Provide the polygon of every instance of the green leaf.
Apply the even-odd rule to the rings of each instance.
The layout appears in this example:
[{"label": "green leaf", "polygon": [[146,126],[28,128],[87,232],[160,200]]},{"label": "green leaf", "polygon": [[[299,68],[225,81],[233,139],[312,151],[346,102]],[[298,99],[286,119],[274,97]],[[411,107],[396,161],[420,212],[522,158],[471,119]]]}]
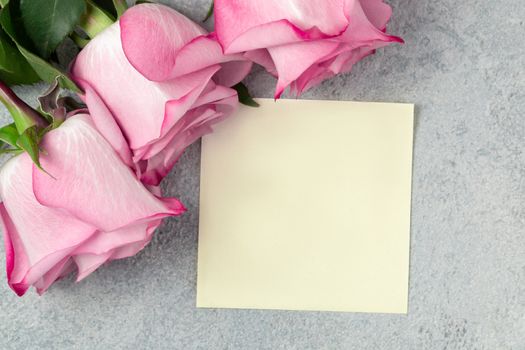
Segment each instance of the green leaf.
[{"label": "green leaf", "polygon": [[53,83],[58,77],[61,87],[71,90],[77,93],[81,91],[71,79],[63,72],[27,49],[25,45],[28,45],[23,35],[16,31],[13,19],[12,18],[11,5],[10,3],[2,9],[0,16],[0,24],[5,32],[14,42],[20,52],[25,58],[39,77],[43,80],[49,83]]},{"label": "green leaf", "polygon": [[14,123],[13,123],[0,128],[0,141],[1,141],[11,146],[16,147],[17,147],[17,141],[19,137],[19,135],[16,127]]},{"label": "green leaf", "polygon": [[17,146],[29,154],[34,163],[39,169],[43,170],[40,163],[39,158],[39,144],[41,140],[41,136],[39,131],[36,126],[27,129],[22,135],[20,135],[17,141]]},{"label": "green leaf", "polygon": [[0,28],[0,79],[9,85],[28,84],[32,84],[40,81],[40,78],[29,64],[23,55],[21,54],[16,46],[4,31]]},{"label": "green leaf", "polygon": [[81,15],[86,11],[86,3],[82,0],[18,0],[21,19],[23,25],[26,33],[39,54],[42,58],[47,59],[68,34],[72,32]]},{"label": "green leaf", "polygon": [[238,94],[239,102],[245,105],[252,107],[259,107],[260,105],[253,98],[250,94],[247,88],[243,83],[239,83],[233,87],[237,92]]},{"label": "green leaf", "polygon": [[0,6],[3,7],[7,5],[9,1],[10,0],[0,0]]},{"label": "green leaf", "polygon": [[205,22],[212,17],[212,16],[214,12],[214,1],[212,1],[212,2],[209,9],[207,14],[203,21],[204,22]]}]

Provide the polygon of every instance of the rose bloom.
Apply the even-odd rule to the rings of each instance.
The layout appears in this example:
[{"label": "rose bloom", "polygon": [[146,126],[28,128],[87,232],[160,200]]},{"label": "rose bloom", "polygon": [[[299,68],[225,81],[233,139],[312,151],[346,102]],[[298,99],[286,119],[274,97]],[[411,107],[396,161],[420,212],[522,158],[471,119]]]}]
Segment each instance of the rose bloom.
[{"label": "rose bloom", "polygon": [[42,166],[49,174],[44,173],[33,164],[28,154],[24,153],[9,160],[0,171],[0,220],[4,237],[8,283],[20,297],[33,285],[41,295],[57,280],[77,268],[78,272],[77,280],[82,280],[105,262],[135,255],[150,241],[154,231],[165,217],[183,213],[185,209],[177,199],[161,199],[149,192],[122,159],[123,150],[118,154],[96,129],[90,116],[86,114],[78,114],[69,118],[58,128],[46,134],[41,145],[44,150],[40,158]]},{"label": "rose bloom", "polygon": [[241,81],[250,71],[252,63],[241,55],[224,55],[219,43],[201,27],[171,8],[156,4],[141,4],[128,9],[119,21],[98,35],[81,51],[72,67],[73,78],[85,91],[84,98],[90,110],[106,108],[111,112],[112,118],[104,120],[94,119],[95,123],[107,139],[113,139],[111,132],[121,130],[132,153],[131,161],[144,184],[156,186],[171,169],[184,149],[203,135],[211,131],[211,126],[231,114],[238,105],[237,92],[230,87]]},{"label": "rose bloom", "polygon": [[216,36],[227,54],[246,52],[246,57],[263,66],[278,79],[274,98],[279,98],[286,88],[290,86],[292,93],[299,95],[306,90],[337,74],[350,71],[355,63],[374,52],[379,48],[394,42],[404,42],[400,38],[386,34],[386,25],[392,13],[391,8],[381,0],[255,0],[215,0],[215,14]]}]

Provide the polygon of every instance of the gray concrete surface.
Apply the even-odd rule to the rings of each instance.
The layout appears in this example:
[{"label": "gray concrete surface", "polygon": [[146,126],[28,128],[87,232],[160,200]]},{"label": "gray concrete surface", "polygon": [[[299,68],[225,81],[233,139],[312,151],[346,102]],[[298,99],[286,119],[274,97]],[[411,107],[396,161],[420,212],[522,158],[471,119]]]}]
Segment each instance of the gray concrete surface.
[{"label": "gray concrete surface", "polygon": [[[164,185],[169,194],[180,196],[189,208],[187,215],[167,222],[149,246],[138,256],[106,266],[78,285],[69,280],[61,281],[40,299],[33,292],[20,300],[9,290],[4,280],[0,285],[0,348],[5,349],[325,349],[489,349],[525,349],[525,40],[525,4],[520,0],[390,0],[395,10],[390,30],[406,39],[406,45],[388,48],[357,66],[351,74],[338,77],[307,93],[303,98],[369,101],[413,102],[418,106],[414,166],[410,295],[410,310],[407,316],[308,312],[237,310],[200,310],[195,308],[195,297],[199,172],[199,144],[189,149]],[[257,69],[248,79],[248,85],[257,97],[271,97],[275,80]],[[195,19],[203,18],[208,6],[208,0],[165,1]],[[17,89],[24,97],[30,98],[43,87]]]}]

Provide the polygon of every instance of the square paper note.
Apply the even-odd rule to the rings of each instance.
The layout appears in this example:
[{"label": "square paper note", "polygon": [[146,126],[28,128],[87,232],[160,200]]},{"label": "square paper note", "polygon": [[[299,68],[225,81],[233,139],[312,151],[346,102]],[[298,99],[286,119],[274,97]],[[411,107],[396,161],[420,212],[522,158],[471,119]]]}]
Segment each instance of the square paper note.
[{"label": "square paper note", "polygon": [[202,158],[197,306],[204,307],[406,313],[408,293],[411,179],[413,128],[413,105],[293,100],[260,100],[261,108],[242,107],[238,114],[218,126],[215,133],[203,139]]}]

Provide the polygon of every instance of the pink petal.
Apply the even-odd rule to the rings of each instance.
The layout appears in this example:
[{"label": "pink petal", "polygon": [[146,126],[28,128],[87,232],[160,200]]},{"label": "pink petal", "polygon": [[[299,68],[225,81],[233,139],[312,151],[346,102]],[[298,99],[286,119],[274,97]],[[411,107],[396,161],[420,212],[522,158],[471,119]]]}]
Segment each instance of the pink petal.
[{"label": "pink petal", "polygon": [[[149,185],[158,185],[162,179],[167,175],[185,149],[199,138],[205,134],[212,131],[211,126],[230,115],[234,112],[238,105],[238,101],[237,94],[235,90],[218,85],[210,81],[205,91],[193,105],[194,108],[185,114],[171,129],[165,136],[160,139],[153,145],[141,153],[141,158],[147,160],[146,166],[141,177],[142,182]],[[199,131],[196,134],[197,127]]]},{"label": "pink petal", "polygon": [[49,288],[52,284],[61,278],[70,273],[73,269],[72,270],[73,265],[71,257],[67,257],[58,263],[50,270],[38,281],[33,285],[37,289],[37,293],[40,295],[44,294]]},{"label": "pink petal", "polygon": [[111,145],[116,152],[117,152],[124,163],[131,167],[133,166],[131,152],[128,144],[120,128],[111,113],[96,92],[86,81],[82,83],[85,93],[85,99],[86,103],[89,107],[91,117],[96,127],[101,134]]},{"label": "pink petal", "polygon": [[256,49],[258,50],[249,51],[245,53],[245,57],[249,59],[253,62],[262,66],[272,75],[275,77],[278,77],[277,68],[276,70],[275,64],[272,59],[267,49]]},{"label": "pink petal", "polygon": [[179,203],[175,206],[168,205],[154,196],[137,180],[132,172],[121,160],[104,138],[98,133],[88,115],[77,115],[69,119],[58,128],[48,133],[41,146],[48,153],[41,156],[42,165],[54,178],[37,169],[33,169],[33,185],[35,196],[42,205],[65,210],[71,215],[104,231],[113,231],[141,221],[148,221],[182,213],[185,208]]},{"label": "pink petal", "polygon": [[[204,87],[215,73],[220,69],[219,65],[214,66],[186,75],[175,80],[160,83],[150,81],[141,74],[129,63],[122,50],[118,25],[113,25],[101,33],[86,46],[77,57],[72,70],[72,74],[81,87],[85,89],[91,87],[101,98],[116,120],[131,148],[136,149],[143,147],[154,141],[161,136],[162,128],[165,118],[165,104],[169,101],[181,99],[200,87]],[[122,90],[123,85],[127,88]]]},{"label": "pink petal", "polygon": [[120,19],[122,46],[127,57],[131,63],[138,71],[149,79],[157,81],[165,80],[170,76],[176,61],[179,51],[197,37],[207,35],[206,31],[186,17],[169,7],[155,4],[142,4],[130,8]]},{"label": "pink petal", "polygon": [[149,79],[155,81],[165,81],[220,63],[235,60],[243,60],[243,56],[228,56],[224,55],[221,47],[213,35],[208,35],[205,30],[184,16],[169,7],[156,4],[143,4],[133,7],[124,14],[120,20],[122,47],[130,63],[142,74]]},{"label": "pink petal", "polygon": [[[374,24],[382,25],[385,17],[390,15],[384,7],[379,7],[378,4],[373,4],[378,0],[370,0],[366,1],[362,0],[348,0],[345,4],[345,12],[349,19],[349,26],[341,36],[339,40],[351,44],[355,47],[365,44],[369,44],[375,41],[392,42],[404,43],[401,38],[389,35],[383,32],[384,28],[378,27]],[[379,8],[381,12],[371,12]],[[362,3],[368,4],[363,8]],[[365,13],[365,7],[369,11]]]},{"label": "pink petal", "polygon": [[[192,106],[193,104],[204,90],[211,80],[213,76],[220,68],[220,66],[211,66],[199,72],[178,79],[177,83],[184,84],[193,88],[184,96],[166,102],[164,119],[162,125],[161,136],[167,134],[171,128],[175,125]],[[193,82],[187,79],[191,77],[195,81]],[[195,82],[199,82],[199,84],[195,84]]]},{"label": "pink petal", "polygon": [[215,83],[226,87],[230,87],[235,85],[242,81],[250,72],[252,68],[253,64],[251,61],[245,60],[247,61],[235,61],[223,63],[220,70],[216,73],[213,79]]},{"label": "pink petal", "polygon": [[47,273],[73,250],[92,235],[96,229],[92,226],[80,221],[64,212],[43,206],[37,201],[33,193],[32,176],[33,165],[26,153],[12,159],[5,164],[0,172],[0,195],[4,203],[0,208],[4,229],[7,257],[8,281],[12,289],[19,295],[23,295],[29,287]]},{"label": "pink petal", "polygon": [[317,39],[339,35],[348,26],[348,21],[343,10],[345,0],[290,0],[286,1],[274,0],[257,1],[253,0],[215,0],[215,25],[218,38],[227,53],[240,52],[269,47],[307,40]]},{"label": "pink petal", "polygon": [[178,134],[170,140],[170,143],[160,152],[148,160],[147,168],[145,170],[141,179],[145,184],[157,184],[162,178],[166,176],[187,147],[204,135],[212,131],[211,126],[216,123],[224,119],[228,115],[222,112],[218,112],[215,108],[203,107],[191,112],[187,119],[188,124],[184,126],[184,132]]},{"label": "pink petal", "polygon": [[390,6],[381,0],[360,0],[360,3],[367,17],[372,24],[377,28],[382,31],[386,30],[386,26],[392,14],[392,10]]},{"label": "pink petal", "polygon": [[268,50],[275,64],[278,74],[278,82],[275,94],[275,98],[279,98],[283,92],[292,82],[298,78],[310,67],[317,62],[322,60],[329,55],[339,47],[339,43],[325,40],[318,40],[316,41],[304,42],[269,48]]},{"label": "pink petal", "polygon": [[142,241],[133,242],[120,247],[114,250],[111,256],[111,260],[123,259],[129,257],[136,255],[139,252],[150,242],[153,234],[155,230],[159,227],[163,220],[159,220],[155,221],[149,223],[146,234],[146,238]]},{"label": "pink petal", "polygon": [[76,249],[73,254],[89,254],[100,255],[111,251],[114,249],[128,244],[146,240],[147,236],[147,230],[149,223],[145,222],[108,232],[99,231],[91,238]]},{"label": "pink petal", "polygon": [[86,277],[92,273],[102,265],[109,260],[112,254],[112,251],[99,255],[91,254],[84,254],[78,255],[73,258],[78,268],[78,273],[76,281],[79,282],[86,278]]}]

